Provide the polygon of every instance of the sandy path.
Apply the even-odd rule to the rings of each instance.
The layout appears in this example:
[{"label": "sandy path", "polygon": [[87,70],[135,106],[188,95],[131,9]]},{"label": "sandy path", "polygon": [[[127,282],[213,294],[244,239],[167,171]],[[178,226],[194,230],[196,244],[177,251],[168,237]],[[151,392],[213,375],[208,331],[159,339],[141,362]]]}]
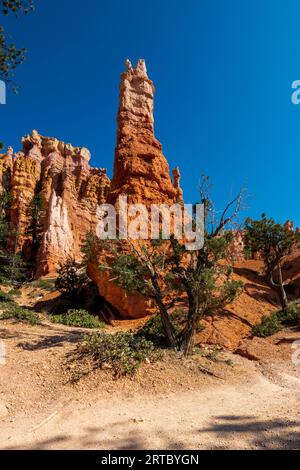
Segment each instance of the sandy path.
[{"label": "sandy path", "polygon": [[137,397],[121,401],[107,400],[89,401],[84,404],[74,401],[67,404],[57,404],[37,415],[18,418],[1,426],[0,448],[57,449],[151,449],[263,449],[300,448],[300,411],[299,383],[283,387],[269,380],[259,373],[255,375],[234,386],[224,385],[201,390],[195,390],[162,396],[141,399]]}]

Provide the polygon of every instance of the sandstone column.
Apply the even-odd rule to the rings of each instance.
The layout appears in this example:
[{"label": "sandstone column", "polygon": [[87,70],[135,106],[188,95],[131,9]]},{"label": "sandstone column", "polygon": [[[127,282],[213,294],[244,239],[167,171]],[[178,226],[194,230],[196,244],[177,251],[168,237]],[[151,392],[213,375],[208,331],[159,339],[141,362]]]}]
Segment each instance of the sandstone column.
[{"label": "sandstone column", "polygon": [[139,60],[135,69],[127,59],[126,64],[127,70],[121,76],[118,118],[117,143],[115,152],[114,171],[109,202],[115,204],[119,195],[128,195],[128,203],[143,203],[147,205],[152,204],[166,203],[171,204],[177,201],[178,189],[174,187],[170,175],[168,163],[162,152],[162,146],[155,137],[153,113],[154,101],[154,85],[147,75],[145,60]]}]

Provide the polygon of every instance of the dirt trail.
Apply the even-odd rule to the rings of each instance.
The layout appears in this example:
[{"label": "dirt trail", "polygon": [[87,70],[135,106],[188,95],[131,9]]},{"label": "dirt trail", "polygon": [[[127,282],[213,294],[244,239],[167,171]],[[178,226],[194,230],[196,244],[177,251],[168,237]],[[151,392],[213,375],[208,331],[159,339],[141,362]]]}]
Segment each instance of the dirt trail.
[{"label": "dirt trail", "polygon": [[[254,361],[226,352],[223,359],[230,359],[235,365],[229,366],[222,360],[207,364],[204,358],[183,360],[170,356],[168,361],[143,366],[132,380],[128,379],[113,380],[109,371],[97,371],[81,380],[76,386],[68,381],[70,372],[66,358],[83,335],[82,331],[54,325],[33,326],[1,322],[0,335],[5,344],[7,353],[4,364],[0,365],[0,449],[238,449],[300,449],[300,367],[291,363],[291,342],[300,338],[300,332],[288,332],[280,333],[269,340],[249,340],[245,347],[253,356],[258,355],[262,359]],[[199,371],[199,365],[208,366],[215,374],[214,378]]]},{"label": "dirt trail", "polygon": [[291,449],[300,448],[300,426],[299,395],[286,387],[280,387],[256,372],[254,378],[233,386],[229,385],[166,395],[158,397],[138,397],[122,400],[107,399],[82,403],[56,404],[35,416],[13,420],[2,427],[0,442],[0,447],[7,449],[137,449],[145,448],[170,449]]}]

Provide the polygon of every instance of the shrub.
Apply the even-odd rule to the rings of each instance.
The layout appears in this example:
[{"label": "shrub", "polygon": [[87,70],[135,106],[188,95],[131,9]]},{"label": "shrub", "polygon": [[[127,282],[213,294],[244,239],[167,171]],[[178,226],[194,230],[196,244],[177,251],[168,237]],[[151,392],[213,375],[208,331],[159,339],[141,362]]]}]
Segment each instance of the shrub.
[{"label": "shrub", "polygon": [[82,269],[82,265],[71,258],[68,258],[65,263],[61,264],[58,270],[58,276],[55,282],[55,287],[63,294],[74,298],[77,296],[80,289],[86,281],[87,277],[85,272]]},{"label": "shrub", "polygon": [[86,328],[103,328],[104,324],[99,318],[90,314],[86,310],[78,309],[79,310],[73,309],[69,309],[67,312],[61,315],[56,315],[51,317],[51,321],[54,323],[59,323],[70,326]]},{"label": "shrub", "polygon": [[116,377],[135,373],[141,364],[148,361],[153,362],[161,358],[161,352],[157,350],[154,344],[142,337],[129,332],[119,332],[112,334],[102,332],[92,334],[86,337],[82,343],[76,348],[81,357],[87,356],[93,359],[97,367],[106,367],[110,368]]},{"label": "shrub", "polygon": [[280,322],[284,325],[292,326],[296,326],[300,325],[300,304],[298,303],[291,303],[285,311],[281,311],[277,313],[277,316]]},{"label": "shrub", "polygon": [[25,308],[21,307],[17,305],[12,302],[6,302],[1,305],[3,311],[0,315],[0,320],[13,319],[19,322],[26,322],[32,325],[36,325],[40,323],[39,315],[35,312],[33,312]]},{"label": "shrub", "polygon": [[10,292],[6,292],[0,291],[0,302],[10,302],[12,300],[12,296]]},{"label": "shrub", "polygon": [[281,310],[273,313],[268,317],[264,316],[260,324],[253,327],[252,332],[254,336],[265,337],[270,336],[280,331],[285,325],[290,326],[296,326],[300,325],[300,307],[299,303],[291,303],[286,310]]},{"label": "shrub", "polygon": [[22,291],[20,289],[14,288],[12,289],[7,293],[11,296],[14,297],[20,297],[22,293]]},{"label": "shrub", "polygon": [[267,337],[272,335],[280,331],[282,328],[277,316],[277,313],[274,313],[269,316],[263,316],[260,324],[254,326],[252,330],[252,332],[254,336],[263,337]]}]

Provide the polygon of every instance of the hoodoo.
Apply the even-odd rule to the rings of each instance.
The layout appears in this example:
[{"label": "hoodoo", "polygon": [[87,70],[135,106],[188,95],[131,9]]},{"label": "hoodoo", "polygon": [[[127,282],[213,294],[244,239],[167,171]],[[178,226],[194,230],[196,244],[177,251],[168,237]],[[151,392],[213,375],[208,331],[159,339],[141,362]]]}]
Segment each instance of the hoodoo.
[{"label": "hoodoo", "polygon": [[116,203],[119,195],[128,195],[128,203],[141,203],[145,204],[174,203],[182,198],[182,193],[178,185],[174,185],[171,179],[168,163],[162,152],[162,147],[159,141],[155,138],[153,113],[154,107],[154,84],[148,77],[145,62],[141,58],[134,69],[128,59],[126,63],[126,72],[122,73],[120,86],[119,107],[117,122],[117,143],[115,152],[114,171],[109,199],[111,203]]},{"label": "hoodoo", "polygon": [[[173,170],[173,182],[170,175],[169,165],[162,152],[162,146],[155,137],[153,113],[154,103],[154,85],[148,77],[144,60],[139,60],[135,69],[127,59],[126,70],[121,76],[119,106],[117,121],[117,141],[115,153],[113,177],[111,183],[104,168],[92,168],[89,163],[91,155],[88,149],[76,147],[53,138],[45,137],[34,131],[22,139],[22,150],[14,155],[10,146],[6,154],[0,155],[0,191],[9,190],[12,196],[12,203],[9,213],[10,225],[13,233],[18,234],[9,240],[12,248],[23,254],[26,260],[35,260],[35,277],[55,272],[60,262],[64,261],[70,256],[80,261],[82,244],[88,231],[95,231],[101,212],[96,210],[100,204],[108,202],[117,205],[119,195],[127,196],[128,203],[159,204],[171,204],[182,201],[182,191],[180,187],[180,173],[178,167]],[[37,230],[39,243],[33,247],[32,242],[30,210],[32,202],[38,194],[44,202]]]}]

